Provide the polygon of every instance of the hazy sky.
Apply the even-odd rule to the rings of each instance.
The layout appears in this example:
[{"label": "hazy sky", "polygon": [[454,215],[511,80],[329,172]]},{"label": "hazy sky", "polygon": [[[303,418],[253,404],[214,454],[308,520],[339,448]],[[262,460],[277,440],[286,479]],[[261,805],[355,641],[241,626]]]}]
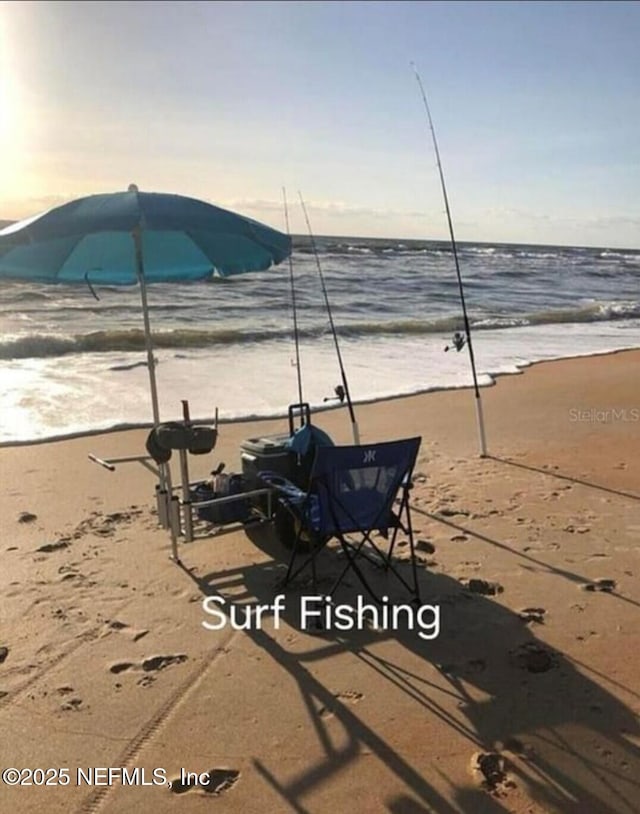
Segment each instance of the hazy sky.
[{"label": "hazy sky", "polygon": [[0,218],[20,218],[76,196],[125,188],[132,181],[144,190],[182,193],[208,200],[283,228],[282,187],[290,199],[292,232],[307,232],[297,197],[302,192],[315,234],[435,238],[448,237],[434,151],[411,61],[416,63],[426,87],[439,143],[457,239],[464,240],[640,247],[640,2],[0,2]]}]

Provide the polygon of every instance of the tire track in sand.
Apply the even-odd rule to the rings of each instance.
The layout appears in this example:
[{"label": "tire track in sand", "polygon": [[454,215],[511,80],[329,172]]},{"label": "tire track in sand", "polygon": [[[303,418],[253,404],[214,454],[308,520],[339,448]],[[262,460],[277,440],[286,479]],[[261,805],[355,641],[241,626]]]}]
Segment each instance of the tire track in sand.
[{"label": "tire track in sand", "polygon": [[[182,699],[196,686],[219,656],[227,652],[228,647],[234,638],[238,636],[241,631],[230,630],[226,638],[205,654],[202,664],[193,671],[169,696],[156,710],[112,762],[111,765],[129,769],[132,763],[144,748],[161,730]],[[76,810],[76,814],[95,814],[105,803],[110,793],[116,786],[103,786],[93,789]]]}]

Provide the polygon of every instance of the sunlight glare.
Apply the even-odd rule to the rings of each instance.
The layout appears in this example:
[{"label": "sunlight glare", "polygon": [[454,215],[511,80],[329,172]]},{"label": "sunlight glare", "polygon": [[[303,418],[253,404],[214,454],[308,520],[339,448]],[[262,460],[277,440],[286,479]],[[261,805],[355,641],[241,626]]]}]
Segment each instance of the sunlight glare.
[{"label": "sunlight glare", "polygon": [[6,9],[0,9],[0,176],[0,193],[4,199],[13,197],[18,192],[25,146],[17,78],[18,72],[6,16]]}]

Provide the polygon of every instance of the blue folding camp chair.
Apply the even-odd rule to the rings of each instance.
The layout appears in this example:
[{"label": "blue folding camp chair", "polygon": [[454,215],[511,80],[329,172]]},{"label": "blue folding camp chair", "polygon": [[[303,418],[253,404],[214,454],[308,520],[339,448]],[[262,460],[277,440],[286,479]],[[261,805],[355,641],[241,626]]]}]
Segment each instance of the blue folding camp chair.
[{"label": "blue folding camp chair", "polygon": [[[346,564],[327,595],[333,594],[351,568],[370,595],[380,603],[357,561],[363,557],[391,571],[413,595],[416,601],[420,601],[409,501],[412,475],[421,441],[417,438],[356,446],[321,446],[317,448],[308,486],[306,492],[273,472],[261,472],[262,479],[275,489],[279,505],[294,517],[297,531],[284,585],[290,582],[308,566],[312,568],[314,587],[316,583],[316,559],[332,538],[338,541],[346,559]],[[412,574],[411,585],[393,564],[393,552],[399,530],[408,537]],[[373,539],[374,532],[381,532],[386,541],[384,552],[379,538]],[[302,551],[305,556],[302,564],[295,565],[297,557]]]}]

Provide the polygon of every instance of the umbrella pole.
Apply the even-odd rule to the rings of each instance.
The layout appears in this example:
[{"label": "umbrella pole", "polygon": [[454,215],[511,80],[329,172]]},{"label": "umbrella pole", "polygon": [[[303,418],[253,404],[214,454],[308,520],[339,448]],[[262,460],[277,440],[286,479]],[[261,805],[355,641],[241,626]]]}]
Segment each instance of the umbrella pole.
[{"label": "umbrella pole", "polygon": [[[144,269],[141,227],[137,226],[132,232],[135,250],[136,264],[136,271],[140,287],[145,339],[151,396],[154,427],[160,425],[159,405],[155,372],[155,363],[148,310],[148,305]],[[171,558],[179,562],[177,547],[177,536],[180,531],[180,518],[177,500],[173,495],[170,467],[166,464],[160,464],[158,491],[160,500],[165,502],[168,526],[171,538]]]},{"label": "umbrella pole", "polygon": [[143,315],[145,342],[150,385],[154,426],[156,426],[160,423],[159,414],[159,408],[155,370],[155,363],[148,310],[148,306],[144,270],[142,246],[142,238],[140,226],[137,226],[132,233],[135,248],[136,266],[137,275],[139,283]]}]

